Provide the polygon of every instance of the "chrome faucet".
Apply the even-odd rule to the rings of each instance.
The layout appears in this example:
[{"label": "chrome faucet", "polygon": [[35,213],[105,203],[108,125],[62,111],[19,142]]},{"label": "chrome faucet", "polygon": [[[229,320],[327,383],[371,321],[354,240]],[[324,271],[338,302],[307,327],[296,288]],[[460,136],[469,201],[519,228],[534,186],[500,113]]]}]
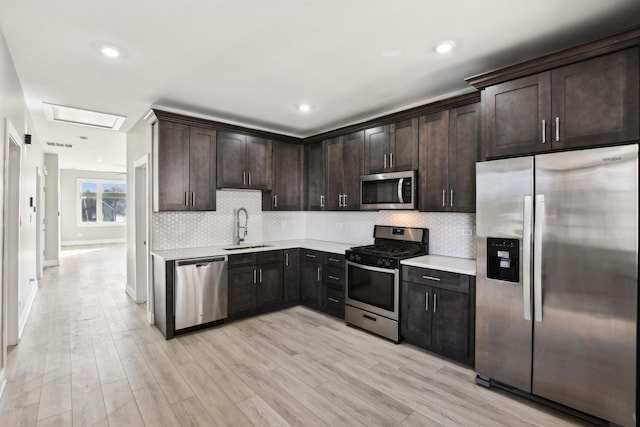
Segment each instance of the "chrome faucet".
[{"label": "chrome faucet", "polygon": [[[248,213],[246,209],[241,207],[237,210],[236,214],[237,226],[237,234],[235,238],[235,245],[239,245],[242,241],[243,243],[248,232]],[[241,225],[240,220],[240,213],[244,211],[245,218],[244,222],[244,226]],[[243,233],[240,232],[241,229],[243,229]]]}]

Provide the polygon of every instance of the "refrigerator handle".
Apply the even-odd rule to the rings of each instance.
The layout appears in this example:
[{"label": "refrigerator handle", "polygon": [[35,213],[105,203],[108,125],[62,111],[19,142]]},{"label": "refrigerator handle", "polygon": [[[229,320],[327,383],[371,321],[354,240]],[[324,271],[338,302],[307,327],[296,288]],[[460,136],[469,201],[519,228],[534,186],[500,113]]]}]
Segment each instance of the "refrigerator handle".
[{"label": "refrigerator handle", "polygon": [[523,267],[522,282],[523,294],[524,316],[524,320],[531,321],[531,241],[532,233],[531,229],[533,220],[532,215],[533,201],[531,196],[525,196],[524,201],[523,224],[524,224],[523,237],[523,261],[522,265]]},{"label": "refrigerator handle", "polygon": [[534,313],[535,321],[539,322],[543,322],[542,309],[542,236],[544,220],[544,208],[545,200],[544,195],[536,195],[535,204],[535,218],[534,241]]}]

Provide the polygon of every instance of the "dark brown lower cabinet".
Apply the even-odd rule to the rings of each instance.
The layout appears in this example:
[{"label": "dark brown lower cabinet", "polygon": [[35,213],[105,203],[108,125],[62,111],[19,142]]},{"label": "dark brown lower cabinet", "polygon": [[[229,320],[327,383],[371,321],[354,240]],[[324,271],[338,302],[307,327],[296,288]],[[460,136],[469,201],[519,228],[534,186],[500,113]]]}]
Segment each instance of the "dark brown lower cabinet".
[{"label": "dark brown lower cabinet", "polygon": [[302,304],[339,318],[344,319],[344,255],[308,250],[301,250],[301,276],[300,289],[301,295],[300,300]]},{"label": "dark brown lower cabinet", "polygon": [[315,309],[320,309],[322,305],[322,272],[323,268],[322,257],[322,252],[307,250],[301,250],[300,299],[301,303]]},{"label": "dark brown lower cabinet", "polygon": [[287,302],[299,301],[300,297],[300,249],[287,249],[283,251],[284,257],[284,301]]},{"label": "dark brown lower cabinet", "polygon": [[403,270],[403,279],[401,287],[401,335],[408,343],[416,345],[473,367],[474,362],[475,308],[475,278],[471,276],[405,266]]},{"label": "dark brown lower cabinet", "polygon": [[229,256],[228,281],[228,312],[229,316],[261,310],[282,304],[284,300],[283,265],[282,260],[283,255],[282,251],[263,252],[233,255]]}]

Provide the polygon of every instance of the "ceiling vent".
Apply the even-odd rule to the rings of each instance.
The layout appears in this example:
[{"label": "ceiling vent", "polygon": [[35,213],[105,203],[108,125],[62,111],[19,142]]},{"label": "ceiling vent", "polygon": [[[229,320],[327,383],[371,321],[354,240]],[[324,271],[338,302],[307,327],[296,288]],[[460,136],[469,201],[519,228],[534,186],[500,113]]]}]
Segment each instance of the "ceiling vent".
[{"label": "ceiling vent", "polygon": [[127,117],[110,114],[75,108],[46,103],[44,103],[44,108],[45,116],[47,120],[55,122],[87,126],[103,129],[115,130],[119,130]]},{"label": "ceiling vent", "polygon": [[73,145],[71,144],[61,143],[51,142],[47,142],[47,145],[54,147],[67,148],[73,148]]}]

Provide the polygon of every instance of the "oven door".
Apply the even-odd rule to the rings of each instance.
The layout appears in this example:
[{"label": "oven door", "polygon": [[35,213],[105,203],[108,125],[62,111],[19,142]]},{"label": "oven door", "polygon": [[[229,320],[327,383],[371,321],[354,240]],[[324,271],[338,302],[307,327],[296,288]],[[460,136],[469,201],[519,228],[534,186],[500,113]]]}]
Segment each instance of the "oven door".
[{"label": "oven door", "polygon": [[345,304],[362,309],[397,321],[399,318],[399,269],[389,269],[369,266],[347,261],[346,266],[346,293]]}]

